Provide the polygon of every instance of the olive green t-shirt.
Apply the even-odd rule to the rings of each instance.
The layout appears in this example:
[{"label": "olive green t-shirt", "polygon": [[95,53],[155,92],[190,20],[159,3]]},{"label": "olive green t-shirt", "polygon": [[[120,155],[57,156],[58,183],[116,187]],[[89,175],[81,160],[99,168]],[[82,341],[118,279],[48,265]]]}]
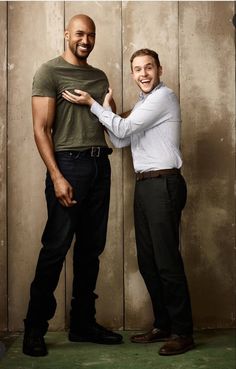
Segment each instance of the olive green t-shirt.
[{"label": "olive green t-shirt", "polygon": [[95,146],[107,146],[104,135],[104,131],[102,126],[99,122],[97,117],[91,113],[89,106],[73,104],[65,100],[62,96],[62,91],[67,90],[74,93],[74,89],[79,89],[87,92],[97,101],[102,104],[108,89],[108,80],[104,72],[91,66],[79,66],[73,65],[67,62],[60,56],[43,64],[37,71],[34,77],[33,82],[32,95],[37,96],[54,97],[56,100],[56,111],[52,134],[55,151],[72,150],[79,150]]}]

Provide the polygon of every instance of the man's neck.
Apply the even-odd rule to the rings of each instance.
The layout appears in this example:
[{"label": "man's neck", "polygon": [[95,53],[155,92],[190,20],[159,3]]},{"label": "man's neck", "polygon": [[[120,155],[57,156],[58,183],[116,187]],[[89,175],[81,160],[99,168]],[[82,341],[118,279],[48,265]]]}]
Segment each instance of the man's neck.
[{"label": "man's neck", "polygon": [[80,59],[73,54],[74,53],[69,52],[69,50],[67,50],[62,54],[62,58],[65,60],[69,63],[73,65],[82,66],[88,66],[87,61],[87,59]]}]

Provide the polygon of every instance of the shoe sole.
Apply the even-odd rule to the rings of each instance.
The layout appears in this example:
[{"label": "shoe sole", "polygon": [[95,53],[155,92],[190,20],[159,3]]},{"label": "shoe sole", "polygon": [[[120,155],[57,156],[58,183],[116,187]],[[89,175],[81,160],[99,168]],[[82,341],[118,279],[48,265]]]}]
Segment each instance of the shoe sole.
[{"label": "shoe sole", "polygon": [[183,350],[179,351],[181,350],[170,352],[172,353],[163,353],[159,351],[159,355],[164,356],[168,356],[177,355],[185,353],[190,350],[194,348],[196,346],[193,344],[187,347]]}]

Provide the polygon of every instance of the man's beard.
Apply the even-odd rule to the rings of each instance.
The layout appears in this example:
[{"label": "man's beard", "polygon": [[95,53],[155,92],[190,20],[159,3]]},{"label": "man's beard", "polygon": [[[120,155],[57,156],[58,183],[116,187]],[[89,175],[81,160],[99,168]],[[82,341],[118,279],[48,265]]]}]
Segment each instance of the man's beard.
[{"label": "man's beard", "polygon": [[90,49],[88,49],[86,54],[84,55],[79,54],[79,52],[77,50],[78,47],[76,46],[75,48],[71,48],[70,46],[70,49],[75,56],[79,59],[82,60],[86,60],[92,50]]}]

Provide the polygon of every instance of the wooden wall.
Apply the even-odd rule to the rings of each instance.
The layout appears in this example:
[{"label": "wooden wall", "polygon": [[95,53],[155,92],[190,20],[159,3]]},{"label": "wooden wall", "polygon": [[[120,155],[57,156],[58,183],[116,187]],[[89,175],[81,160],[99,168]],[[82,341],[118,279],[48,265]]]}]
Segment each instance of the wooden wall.
[{"label": "wooden wall", "polygon": [[189,199],[183,220],[183,252],[191,290],[194,318],[197,326],[204,327],[216,327],[229,326],[235,324],[235,247],[235,206],[234,197],[235,161],[235,62],[234,39],[235,35],[232,20],[234,5],[230,2],[209,2],[199,3],[181,2],[179,11],[180,93],[180,101],[182,108],[183,130],[183,139],[182,144],[185,163],[184,172],[188,180],[189,188]]},{"label": "wooden wall", "polygon": [[2,43],[0,43],[0,71],[1,69],[0,78],[0,210],[0,282],[0,330],[6,329],[7,325],[7,177],[6,173],[7,153],[7,81],[7,6],[5,2],[0,3],[0,32],[2,36]]},{"label": "wooden wall", "polygon": [[[31,87],[33,75],[41,63],[62,53],[64,49],[63,29],[70,17],[78,13],[85,13],[93,18],[97,27],[96,47],[89,58],[89,63],[106,71],[112,87],[119,112],[131,108],[137,97],[138,92],[131,78],[129,60],[132,53],[138,48],[149,47],[158,51],[163,68],[163,80],[180,98],[183,123],[182,131],[183,171],[188,183],[189,199],[183,216],[181,249],[183,254],[192,297],[195,328],[235,326],[234,285],[234,244],[235,240],[234,225],[235,135],[234,123],[235,109],[235,33],[232,21],[234,10],[234,2],[174,2],[121,1],[25,2],[0,2],[0,30],[3,41],[0,46],[0,163],[0,224],[0,330],[22,330],[29,294],[29,287],[34,274],[40,244],[40,240],[46,217],[46,209],[44,197],[44,168],[33,141],[31,110]],[[117,150],[111,156],[112,172],[112,186],[109,225],[106,249],[101,258],[101,267],[97,289],[100,297],[97,304],[97,319],[106,326],[118,329],[140,329],[148,327],[153,319],[149,298],[137,268],[132,209],[134,181],[133,168],[129,149]],[[56,293],[58,304],[57,314],[50,324],[51,329],[63,329],[67,326],[71,292],[71,252],[69,252]]]}]

